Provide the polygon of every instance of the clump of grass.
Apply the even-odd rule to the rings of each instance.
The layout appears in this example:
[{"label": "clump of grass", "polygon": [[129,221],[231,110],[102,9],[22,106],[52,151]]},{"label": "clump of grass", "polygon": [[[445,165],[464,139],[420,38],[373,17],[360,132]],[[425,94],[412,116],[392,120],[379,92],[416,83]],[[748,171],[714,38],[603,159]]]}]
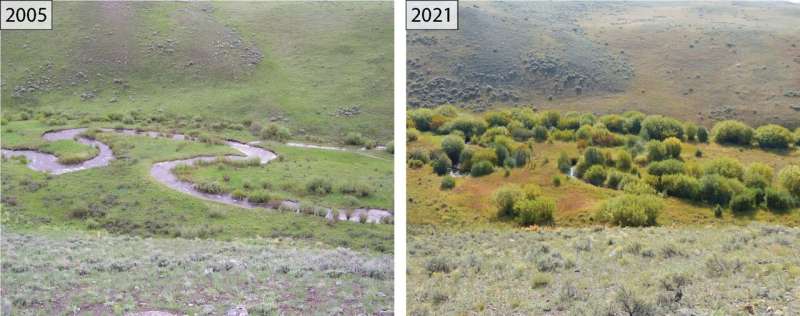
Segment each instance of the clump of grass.
[{"label": "clump of grass", "polygon": [[328,194],[332,192],[333,185],[328,180],[321,178],[315,178],[311,180],[306,184],[306,191],[309,193],[319,195],[324,195]]},{"label": "clump of grass", "polygon": [[552,277],[549,273],[545,273],[539,272],[533,275],[531,279],[531,286],[534,290],[535,289],[546,287],[552,282]]},{"label": "clump of grass", "polygon": [[216,182],[201,182],[195,184],[194,187],[198,191],[210,194],[221,194],[226,192],[226,191],[222,185]]},{"label": "clump of grass", "polygon": [[271,200],[271,196],[268,192],[264,191],[255,191],[257,192],[252,192],[248,194],[247,195],[247,200],[251,203],[260,204],[267,203]]},{"label": "clump of grass", "polygon": [[373,189],[365,183],[355,182],[350,182],[343,184],[338,188],[341,193],[360,197],[368,197],[373,193]]}]

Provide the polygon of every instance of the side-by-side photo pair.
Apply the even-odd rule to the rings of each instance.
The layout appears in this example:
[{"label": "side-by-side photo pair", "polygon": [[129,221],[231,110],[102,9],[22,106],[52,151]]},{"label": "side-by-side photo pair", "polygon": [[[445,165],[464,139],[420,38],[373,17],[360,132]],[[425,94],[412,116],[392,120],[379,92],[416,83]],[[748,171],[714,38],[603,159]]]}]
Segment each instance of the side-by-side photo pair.
[{"label": "side-by-side photo pair", "polygon": [[158,1],[68,2],[3,0],[0,9],[0,315],[114,315],[137,316],[224,315],[800,315],[800,2],[524,1]]}]

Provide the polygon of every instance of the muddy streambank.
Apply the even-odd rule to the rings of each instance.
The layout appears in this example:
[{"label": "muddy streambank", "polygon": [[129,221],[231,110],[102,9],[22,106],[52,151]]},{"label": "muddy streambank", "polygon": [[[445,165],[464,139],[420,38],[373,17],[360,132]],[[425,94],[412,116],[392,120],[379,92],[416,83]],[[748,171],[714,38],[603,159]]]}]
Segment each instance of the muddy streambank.
[{"label": "muddy streambank", "polygon": [[[33,150],[22,150],[2,149],[2,157],[25,156],[28,162],[27,166],[33,170],[57,175],[94,168],[107,166],[115,157],[110,147],[101,142],[80,135],[88,129],[84,128],[75,128],[43,133],[42,138],[47,141],[74,139],[79,142],[88,145],[93,146],[99,150],[97,156],[83,162],[69,165],[60,163],[55,155]],[[150,170],[150,175],[157,181],[174,190],[207,200],[247,208],[276,208],[297,212],[302,212],[299,201],[287,200],[281,201],[276,205],[257,204],[233,198],[231,194],[209,194],[196,190],[191,182],[182,181],[175,176],[172,170],[179,165],[192,165],[199,161],[214,161],[218,156],[203,156],[191,158],[154,163]],[[335,210],[331,208],[322,208],[311,212],[331,220],[373,223],[384,223],[393,220],[392,212],[387,210],[361,208],[350,211],[346,210]],[[278,157],[274,152],[254,146],[258,142],[244,143],[229,140],[224,143],[238,151],[243,155],[228,155],[224,157],[233,160],[258,159],[263,166]],[[149,131],[139,131],[128,129],[99,129],[104,132],[113,132],[132,136],[137,135],[151,137],[163,137],[161,133]],[[298,143],[289,143],[290,146],[328,150],[344,150],[343,148],[309,145]],[[175,134],[168,137],[175,140],[194,140],[187,136],[179,134]]]}]

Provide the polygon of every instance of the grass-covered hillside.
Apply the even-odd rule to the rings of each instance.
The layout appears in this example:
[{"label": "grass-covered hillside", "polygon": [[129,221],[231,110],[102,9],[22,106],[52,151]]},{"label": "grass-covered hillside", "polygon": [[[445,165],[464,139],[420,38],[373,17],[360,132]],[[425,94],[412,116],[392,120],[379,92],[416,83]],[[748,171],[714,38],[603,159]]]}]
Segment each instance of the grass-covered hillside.
[{"label": "grass-covered hillside", "polygon": [[634,110],[671,116],[710,127],[716,120],[737,119],[755,125],[774,123],[794,128],[800,126],[800,64],[800,4],[780,1],[746,2],[649,2],[645,1],[627,2],[503,2],[477,1],[461,6],[459,31],[408,31],[408,104],[415,107],[433,107],[449,103],[481,111],[493,107],[534,104],[541,109],[571,110],[607,114]]},{"label": "grass-covered hillside", "polygon": [[450,106],[433,109],[420,109],[409,112],[408,147],[409,222],[415,224],[477,225],[536,225],[581,226],[607,223],[625,226],[692,225],[724,223],[745,223],[755,220],[792,225],[800,225],[800,214],[797,209],[800,192],[800,154],[797,143],[800,133],[777,125],[767,125],[753,128],[736,121],[726,121],[715,124],[711,130],[667,117],[636,112],[598,116],[589,113],[548,111],[536,112],[526,108],[493,111],[477,116]]},{"label": "grass-covered hillside", "polygon": [[391,2],[357,3],[340,2],[316,3],[106,2],[60,2],[53,5],[57,14],[52,31],[5,31],[2,38],[2,112],[4,119],[27,110],[46,111],[76,115],[84,112],[97,117],[118,115],[123,118],[136,110],[148,114],[184,116],[195,121],[214,120],[237,124],[247,121],[262,124],[272,122],[284,124],[293,132],[294,137],[323,142],[338,142],[351,132],[358,132],[384,144],[391,139],[392,99],[392,31]]}]

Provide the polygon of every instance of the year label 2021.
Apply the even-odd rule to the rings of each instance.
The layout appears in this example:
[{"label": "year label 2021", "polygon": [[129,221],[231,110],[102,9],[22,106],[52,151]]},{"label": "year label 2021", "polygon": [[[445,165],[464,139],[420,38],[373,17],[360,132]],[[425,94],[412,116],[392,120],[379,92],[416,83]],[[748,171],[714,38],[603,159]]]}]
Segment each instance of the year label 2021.
[{"label": "year label 2021", "polygon": [[406,29],[411,30],[458,30],[458,1],[454,0],[432,1],[415,1],[406,1]]},{"label": "year label 2021", "polygon": [[5,30],[51,30],[53,17],[52,8],[52,1],[0,1],[0,29]]}]

